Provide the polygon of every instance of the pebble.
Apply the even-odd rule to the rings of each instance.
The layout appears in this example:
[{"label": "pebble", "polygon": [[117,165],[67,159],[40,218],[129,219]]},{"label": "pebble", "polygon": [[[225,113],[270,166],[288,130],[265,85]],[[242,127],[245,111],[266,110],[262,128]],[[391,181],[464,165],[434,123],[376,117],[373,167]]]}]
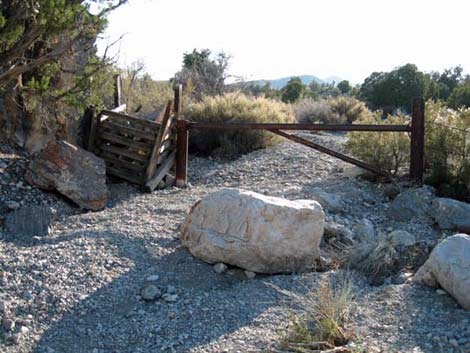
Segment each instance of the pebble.
[{"label": "pebble", "polygon": [[453,347],[458,347],[459,345],[458,341],[455,339],[453,338],[449,340],[449,345]]},{"label": "pebble", "polygon": [[8,331],[13,331],[15,327],[15,321],[9,318],[5,317],[4,319],[3,317],[2,324],[3,328]]},{"label": "pebble", "polygon": [[141,292],[141,296],[143,300],[148,301],[154,301],[162,296],[162,293],[159,287],[153,284],[147,284],[142,288]]},{"label": "pebble", "polygon": [[164,300],[169,303],[172,303],[177,301],[178,295],[176,294],[164,294],[163,297]]},{"label": "pebble", "polygon": [[220,274],[224,273],[227,269],[229,267],[223,263],[216,263],[213,267],[214,271],[218,274]]},{"label": "pebble", "polygon": [[159,280],[159,275],[158,275],[154,274],[156,275],[151,275],[147,277],[146,278],[145,280],[149,282],[155,282]]},{"label": "pebble", "polygon": [[446,295],[447,295],[447,292],[441,289],[437,289],[436,292],[437,294],[441,296]]},{"label": "pebble", "polygon": [[255,278],[256,274],[256,273],[249,271],[244,271],[246,276],[248,279],[252,279]]}]

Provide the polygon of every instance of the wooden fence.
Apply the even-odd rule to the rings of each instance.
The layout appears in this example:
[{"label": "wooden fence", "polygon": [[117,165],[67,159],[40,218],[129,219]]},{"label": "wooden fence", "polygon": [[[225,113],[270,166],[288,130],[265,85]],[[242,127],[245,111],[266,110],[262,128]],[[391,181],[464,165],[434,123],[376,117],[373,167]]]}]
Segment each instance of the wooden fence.
[{"label": "wooden fence", "polygon": [[[179,119],[181,112],[181,85],[175,89],[175,99],[169,101],[164,111],[152,121],[135,117],[121,113],[125,106],[121,106],[113,110],[105,110],[91,119],[91,125],[89,131],[88,150],[94,153],[106,162],[107,172],[109,174],[143,186],[150,191],[154,190],[175,165],[176,155],[176,140],[175,121]],[[121,102],[116,98],[116,104]]]},{"label": "wooden fence", "polygon": [[419,183],[423,181],[424,165],[424,100],[420,98],[413,101],[411,125],[361,125],[357,124],[347,125],[309,124],[245,123],[215,123],[193,122],[182,120],[177,120],[177,129],[176,186],[184,188],[187,184],[188,152],[189,131],[192,129],[213,130],[248,129],[266,130],[321,152],[327,154],[358,166],[374,173],[384,176],[389,177],[388,173],[376,167],[364,162],[312,142],[295,135],[287,133],[284,131],[292,130],[296,131],[300,130],[315,131],[369,131],[392,132],[406,132],[410,133],[410,167],[409,172],[410,178]]}]

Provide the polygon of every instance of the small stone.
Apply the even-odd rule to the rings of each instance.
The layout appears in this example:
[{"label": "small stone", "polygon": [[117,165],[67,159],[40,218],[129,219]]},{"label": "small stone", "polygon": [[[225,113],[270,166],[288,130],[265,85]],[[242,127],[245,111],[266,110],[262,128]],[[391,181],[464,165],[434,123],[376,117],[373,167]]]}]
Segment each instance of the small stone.
[{"label": "small stone", "polygon": [[0,299],[0,312],[1,314],[5,314],[7,312],[8,308],[7,304],[5,303],[7,302],[5,302]]},{"label": "small stone", "polygon": [[154,282],[159,280],[159,275],[151,275],[149,276],[145,279],[145,280],[149,282]]},{"label": "small stone", "polygon": [[172,286],[173,285],[168,285],[166,291],[167,294],[175,294],[176,292],[176,287]]},{"label": "small stone", "polygon": [[161,297],[162,295],[160,288],[153,284],[148,284],[143,287],[141,291],[141,296],[143,300],[149,301],[153,301]]},{"label": "small stone", "polygon": [[458,347],[459,345],[458,341],[452,338],[452,339],[449,340],[449,345],[453,347]]},{"label": "small stone", "polygon": [[171,303],[176,302],[176,301],[178,297],[178,295],[176,294],[165,294],[164,293],[163,298],[166,302]]},{"label": "small stone", "polygon": [[20,331],[22,334],[25,334],[29,332],[29,328],[25,326],[21,326]]},{"label": "small stone", "polygon": [[218,274],[220,274],[224,273],[227,269],[227,265],[226,265],[223,263],[216,263],[213,267],[214,271]]},{"label": "small stone", "polygon": [[5,317],[2,321],[2,324],[5,330],[10,331],[14,330],[15,326],[15,324],[14,320]]},{"label": "small stone", "polygon": [[246,276],[248,279],[252,279],[255,278],[256,274],[256,273],[249,271],[244,271]]},{"label": "small stone", "polygon": [[19,209],[21,205],[20,204],[19,202],[13,201],[10,201],[6,202],[6,205],[9,210],[15,210]]},{"label": "small stone", "polygon": [[4,169],[8,167],[8,164],[6,162],[2,161],[0,161],[0,168]]},{"label": "small stone", "polygon": [[447,294],[444,290],[440,289],[438,289],[437,288],[436,293],[441,296],[443,295],[446,295]]}]

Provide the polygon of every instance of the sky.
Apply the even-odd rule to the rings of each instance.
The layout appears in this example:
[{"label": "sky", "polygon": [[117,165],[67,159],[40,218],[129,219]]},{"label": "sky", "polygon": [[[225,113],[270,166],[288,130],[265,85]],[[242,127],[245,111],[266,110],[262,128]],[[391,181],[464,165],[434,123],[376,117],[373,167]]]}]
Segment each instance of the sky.
[{"label": "sky", "polygon": [[468,17],[470,13],[470,0],[248,0],[129,0],[129,3],[110,14],[108,27],[99,43],[100,50],[123,35],[122,40],[113,49],[119,53],[119,66],[127,66],[138,60],[143,60],[146,69],[155,79],[166,80],[181,68],[183,54],[194,49],[208,48],[214,53],[222,51],[231,56],[229,73],[245,80],[268,79],[307,74],[322,78],[337,76],[359,84],[373,71],[387,71],[407,63],[414,63],[423,71],[441,70],[461,64],[465,72],[470,73],[470,54]]}]

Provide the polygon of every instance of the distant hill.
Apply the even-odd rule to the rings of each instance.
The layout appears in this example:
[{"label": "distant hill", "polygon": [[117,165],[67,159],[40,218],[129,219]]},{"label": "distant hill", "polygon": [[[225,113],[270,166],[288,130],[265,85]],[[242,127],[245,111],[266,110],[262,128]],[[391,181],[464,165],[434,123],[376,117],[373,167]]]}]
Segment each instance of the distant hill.
[{"label": "distant hill", "polygon": [[261,86],[262,86],[269,82],[271,88],[280,89],[284,87],[292,77],[299,77],[303,83],[303,84],[308,85],[314,80],[320,84],[325,83],[332,83],[333,81],[337,83],[343,80],[339,77],[335,76],[331,76],[324,79],[321,79],[315,76],[311,75],[303,75],[299,76],[293,76],[285,77],[277,79],[269,80],[257,80],[252,82]]}]

